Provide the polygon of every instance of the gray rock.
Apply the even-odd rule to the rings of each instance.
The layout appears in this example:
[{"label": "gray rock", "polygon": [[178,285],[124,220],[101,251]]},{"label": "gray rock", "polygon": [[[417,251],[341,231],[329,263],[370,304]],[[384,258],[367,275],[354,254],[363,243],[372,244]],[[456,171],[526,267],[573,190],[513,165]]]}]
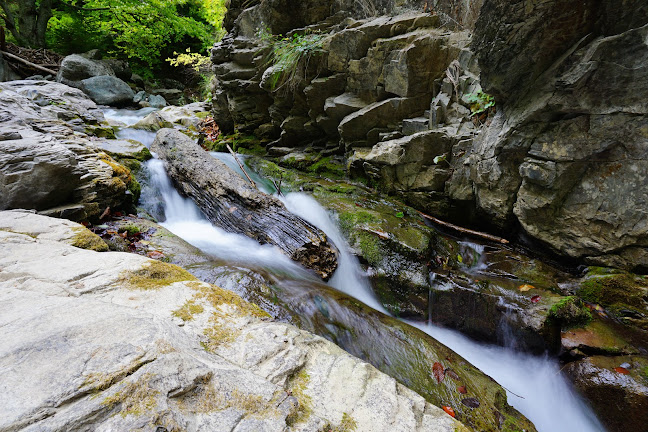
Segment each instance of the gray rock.
[{"label": "gray rock", "polygon": [[153,95],[158,95],[163,97],[166,101],[172,105],[184,105],[184,95],[182,90],[174,89],[154,89],[149,92]]},{"label": "gray rock", "polygon": [[114,76],[104,75],[85,79],[81,83],[81,88],[92,100],[101,105],[122,106],[131,104],[135,95],[132,89],[124,81]]},{"label": "gray rock", "polygon": [[[346,353],[328,341],[286,324],[268,321],[258,308],[229,293],[225,302],[211,300],[200,293],[225,294],[220,288],[197,281],[179,268],[131,254],[113,252],[99,253],[76,248],[38,236],[34,238],[14,231],[10,223],[0,227],[0,264],[4,270],[0,288],[0,299],[8,307],[0,319],[4,336],[0,344],[0,365],[4,371],[1,380],[0,427],[4,429],[45,430],[130,430],[150,425],[170,429],[180,427],[191,430],[317,430],[329,425],[353,424],[356,431],[463,431],[467,429],[440,409],[371,366]],[[136,274],[149,289],[142,289],[124,276]],[[185,313],[188,302],[200,307]],[[151,279],[151,266],[161,279]],[[1,219],[10,220],[14,213]]]},{"label": "gray rock", "polygon": [[117,209],[132,204],[126,190],[132,179],[129,172],[96,147],[96,142],[86,135],[85,129],[94,129],[103,118],[95,103],[79,90],[62,84],[43,81],[13,81],[0,85],[2,96],[0,103],[0,134],[6,140],[0,140],[0,209],[25,208],[78,220],[97,219],[107,207]]},{"label": "gray rock", "polygon": [[[591,29],[589,17],[565,26],[560,17],[582,17],[600,14],[604,11],[584,4],[575,9],[565,9],[563,3],[550,1],[526,11],[510,8],[507,2],[491,2],[483,13],[483,21],[477,25],[476,42],[485,90],[499,96],[504,103],[490,126],[476,141],[471,162],[471,177],[474,182],[478,206],[502,227],[517,219],[527,233],[561,254],[592,263],[641,269],[648,264],[647,236],[648,220],[643,209],[648,204],[640,186],[648,175],[648,154],[645,149],[646,135],[639,132],[648,126],[648,105],[642,95],[648,92],[648,49],[644,42],[648,32],[646,6],[628,4],[605,15]],[[500,19],[520,22],[514,38],[497,26]],[[551,43],[543,36],[545,31],[561,32],[560,44]],[[611,16],[625,16],[628,20],[614,25]],[[601,36],[582,39],[583,35],[592,31]],[[508,47],[506,52],[495,52],[503,43]],[[544,18],[539,23],[538,12],[542,8]],[[529,61],[527,53],[533,53],[534,61]]]},{"label": "gray rock", "polygon": [[111,59],[105,59],[101,61],[113,70],[116,76],[122,80],[126,82],[130,80],[132,75],[132,71],[129,64],[127,60]]},{"label": "gray rock", "polygon": [[99,61],[96,61],[76,54],[72,54],[64,58],[61,64],[57,77],[57,81],[78,88],[80,87],[80,82],[88,78],[100,76],[104,75],[115,76],[114,71],[107,65]]}]

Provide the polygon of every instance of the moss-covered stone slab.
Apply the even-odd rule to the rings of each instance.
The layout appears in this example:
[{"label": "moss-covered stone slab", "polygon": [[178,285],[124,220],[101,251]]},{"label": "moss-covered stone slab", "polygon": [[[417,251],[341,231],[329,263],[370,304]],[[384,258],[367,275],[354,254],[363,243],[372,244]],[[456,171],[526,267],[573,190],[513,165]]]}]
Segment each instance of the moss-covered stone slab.
[{"label": "moss-covered stone slab", "polygon": [[619,270],[599,267],[590,267],[585,276],[580,282],[577,293],[584,300],[602,306],[614,316],[626,324],[644,330],[648,330],[648,277],[644,275],[637,275]]},{"label": "moss-covered stone slab", "polygon": [[594,320],[584,327],[563,330],[561,334],[561,343],[564,350],[569,351],[577,355],[580,353],[588,355],[620,355],[639,354],[638,350],[633,346],[609,324],[599,318]]}]

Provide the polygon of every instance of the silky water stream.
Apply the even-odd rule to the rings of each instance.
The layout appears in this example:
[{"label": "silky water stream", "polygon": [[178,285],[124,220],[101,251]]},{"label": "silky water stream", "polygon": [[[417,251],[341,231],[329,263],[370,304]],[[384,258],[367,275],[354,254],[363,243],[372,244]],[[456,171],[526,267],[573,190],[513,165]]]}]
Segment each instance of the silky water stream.
[{"label": "silky water stream", "polygon": [[[376,365],[376,357],[394,355],[394,347],[374,342],[364,344],[358,340],[350,340],[330,323],[318,324],[312,317],[317,309],[328,317],[335,315],[340,327],[351,326],[360,337],[374,332],[371,326],[376,324],[381,313],[387,313],[372,292],[371,286],[358,261],[349,251],[345,241],[334,220],[312,197],[302,193],[290,193],[281,198],[288,209],[324,231],[340,249],[339,267],[328,285],[377,310],[367,315],[367,324],[360,330],[356,329],[358,316],[346,310],[344,302],[336,302],[329,297],[312,293],[316,278],[270,246],[263,246],[244,236],[225,232],[211,224],[192,201],[181,196],[174,188],[160,160],[154,159],[146,163],[149,180],[143,191],[140,204],[163,223],[164,227],[206,253],[237,266],[253,268],[280,275],[284,305],[292,309],[305,330],[321,329],[318,333],[336,342],[346,350]],[[455,331],[419,322],[408,322],[448,347],[490,376],[507,389],[508,402],[534,423],[539,432],[592,432],[605,430],[587,405],[579,398],[559,371],[559,363],[555,358],[523,354],[510,348],[478,343]],[[135,139],[149,147],[155,137],[154,133],[125,128],[117,135],[121,138]],[[121,110],[106,112],[107,118],[131,125],[144,113]],[[240,171],[230,154],[213,154],[237,171]],[[253,179],[268,192],[272,192],[272,186],[257,176]],[[380,341],[381,334],[372,334],[376,341]],[[308,297],[312,302],[302,301]]]}]

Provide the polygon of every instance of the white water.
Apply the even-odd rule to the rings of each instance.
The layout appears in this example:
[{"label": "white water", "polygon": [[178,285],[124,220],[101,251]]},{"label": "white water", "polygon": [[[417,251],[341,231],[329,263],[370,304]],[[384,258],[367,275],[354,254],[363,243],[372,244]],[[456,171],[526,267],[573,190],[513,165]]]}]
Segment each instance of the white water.
[{"label": "white water", "polygon": [[[592,412],[574,392],[561,375],[555,359],[525,355],[503,347],[479,344],[454,331],[427,324],[410,322],[453,350],[508,389],[508,402],[534,423],[539,432],[598,432],[604,430]],[[305,271],[271,246],[262,246],[245,236],[224,232],[207,221],[193,202],[180,196],[173,187],[160,161],[153,160],[148,162],[152,185],[157,188],[162,198],[166,220],[161,224],[172,232],[207,253],[226,260],[263,266],[285,272],[299,278],[311,277]],[[355,257],[349,252],[343,237],[328,213],[311,196],[295,193],[286,196],[283,200],[288,209],[323,230],[340,249],[339,267],[330,283],[333,287],[354,297],[375,309],[386,312],[373,293],[368,280]],[[140,136],[146,145],[150,145],[152,134],[143,132]]]}]

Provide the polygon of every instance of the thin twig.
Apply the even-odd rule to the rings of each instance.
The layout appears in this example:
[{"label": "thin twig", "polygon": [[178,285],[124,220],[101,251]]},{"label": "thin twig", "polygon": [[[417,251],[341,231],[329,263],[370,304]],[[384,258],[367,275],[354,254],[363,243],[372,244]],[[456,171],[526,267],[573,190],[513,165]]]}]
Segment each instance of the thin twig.
[{"label": "thin twig", "polygon": [[253,187],[257,188],[256,184],[255,183],[250,177],[247,173],[243,165],[240,161],[235,153],[229,145],[230,144],[226,144],[227,147],[229,151],[232,155],[242,171],[249,181]]},{"label": "thin twig", "polygon": [[38,65],[34,63],[28,61],[20,57],[5,51],[0,51],[0,53],[1,53],[7,57],[21,62],[31,67],[36,69],[47,73],[52,75],[56,75],[58,73],[54,71]]},{"label": "thin twig", "polygon": [[284,195],[281,190],[281,179],[279,183],[278,183],[273,179],[271,179],[272,182],[279,195],[284,196]]},{"label": "thin twig", "polygon": [[435,223],[454,230],[459,232],[481,237],[485,239],[503,244],[507,244],[510,242],[503,238],[499,237],[489,234],[465,228],[446,222],[417,210],[418,213],[423,217],[434,222]]},{"label": "thin twig", "polygon": [[498,383],[500,386],[515,396],[521,398],[521,399],[525,399],[525,398],[513,392],[509,389],[505,387],[499,383]]}]

